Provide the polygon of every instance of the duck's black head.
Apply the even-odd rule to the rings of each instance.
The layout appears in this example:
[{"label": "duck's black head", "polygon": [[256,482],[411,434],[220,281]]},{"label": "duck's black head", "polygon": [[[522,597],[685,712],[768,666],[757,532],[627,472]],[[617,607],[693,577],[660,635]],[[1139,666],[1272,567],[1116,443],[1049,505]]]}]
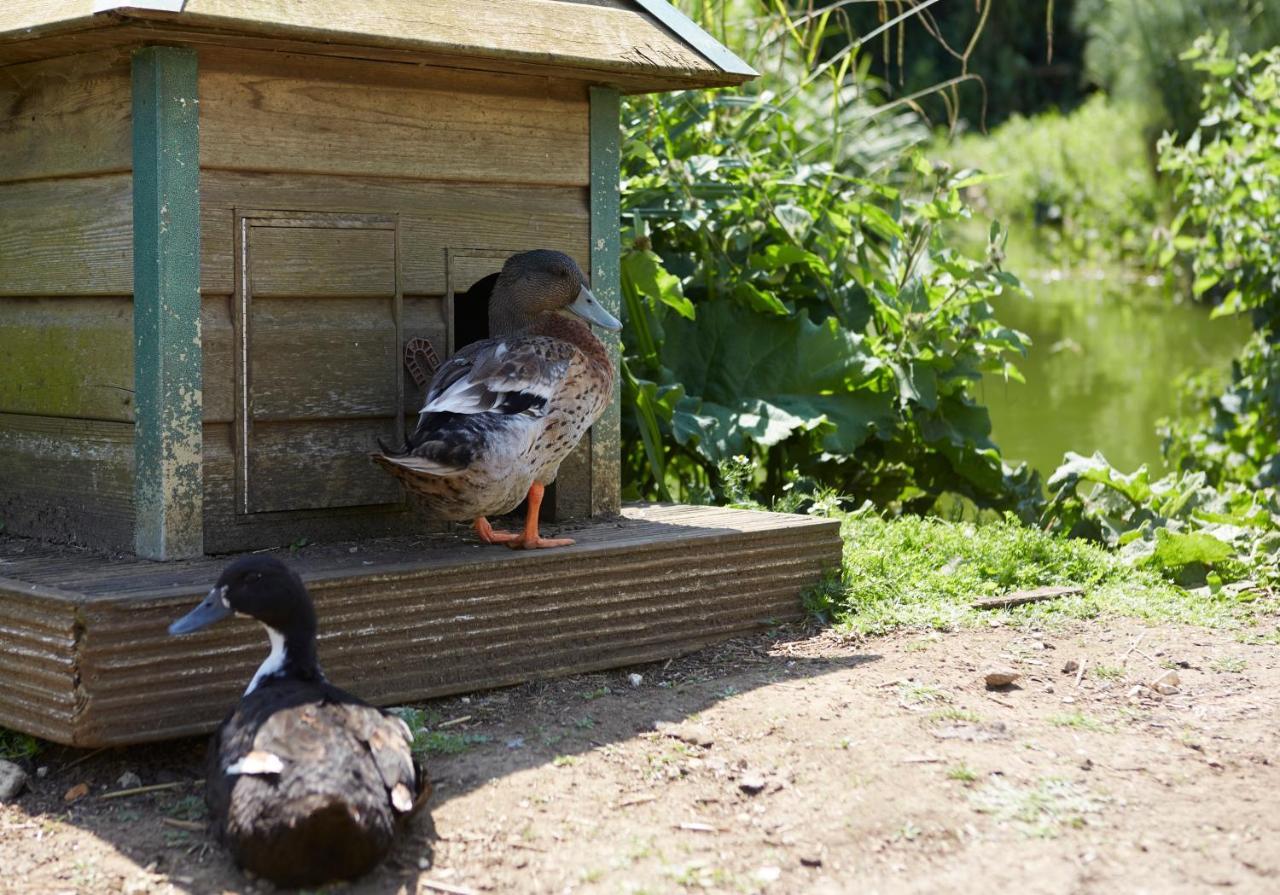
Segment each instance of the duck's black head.
[{"label": "duck's black head", "polygon": [[264,676],[282,674],[309,679],[321,677],[315,655],[316,617],[312,601],[300,577],[280,560],[270,556],[250,555],[236,560],[227,567],[201,603],[189,613],[169,626],[169,633],[173,635],[187,634],[206,627],[234,614],[253,618],[263,624],[271,642],[272,652],[248,688],[250,692]]},{"label": "duck's black head", "polygon": [[544,314],[569,311],[591,324],[610,330],[621,330],[621,323],[600,304],[587,285],[586,277],[571,257],[559,251],[540,249],[512,255],[505,263],[489,299],[490,336],[507,335],[526,328]]}]

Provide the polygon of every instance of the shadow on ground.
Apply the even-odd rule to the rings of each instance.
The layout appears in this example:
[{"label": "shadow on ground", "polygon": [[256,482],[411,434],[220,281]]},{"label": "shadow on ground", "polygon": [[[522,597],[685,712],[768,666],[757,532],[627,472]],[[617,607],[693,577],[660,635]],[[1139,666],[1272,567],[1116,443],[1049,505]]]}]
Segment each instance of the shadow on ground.
[{"label": "shadow on ground", "polygon": [[[646,734],[665,724],[696,723],[696,715],[735,695],[782,681],[815,678],[878,660],[880,656],[855,652],[835,657],[790,656],[788,647],[813,633],[802,626],[790,626],[720,644],[671,661],[431,701],[420,705],[434,751],[426,756],[435,789],[431,802],[383,867],[345,891],[379,893],[417,890],[419,876],[432,865],[436,833],[429,811],[495,781]],[[237,871],[206,828],[202,781],[205,739],[87,751],[49,745],[30,765],[46,769],[44,778],[33,775],[28,793],[1,814],[0,842],[30,823],[51,831],[49,848],[57,849],[57,830],[63,823],[90,833],[103,843],[102,855],[47,855],[27,838],[6,843],[7,853],[21,852],[17,867],[8,871],[24,891],[166,891],[165,885],[190,893],[271,889]],[[167,785],[165,789],[118,797],[111,793],[137,786]],[[82,783],[90,793],[69,803],[64,798]]]}]

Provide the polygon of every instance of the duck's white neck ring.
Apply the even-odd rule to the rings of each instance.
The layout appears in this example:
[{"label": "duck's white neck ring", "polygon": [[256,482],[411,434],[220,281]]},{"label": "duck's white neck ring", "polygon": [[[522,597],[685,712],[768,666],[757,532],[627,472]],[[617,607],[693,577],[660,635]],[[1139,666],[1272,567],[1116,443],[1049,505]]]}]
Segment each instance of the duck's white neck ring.
[{"label": "duck's white neck ring", "polygon": [[253,692],[264,679],[278,674],[283,671],[287,657],[285,637],[281,632],[264,624],[271,647],[270,653],[260,666],[249,683],[244,695],[247,696]]}]

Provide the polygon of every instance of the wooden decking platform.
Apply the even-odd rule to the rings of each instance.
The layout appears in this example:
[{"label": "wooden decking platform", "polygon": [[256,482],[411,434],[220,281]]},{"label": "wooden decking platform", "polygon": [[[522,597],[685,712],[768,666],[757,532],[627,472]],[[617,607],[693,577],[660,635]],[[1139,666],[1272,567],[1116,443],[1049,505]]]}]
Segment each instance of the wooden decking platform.
[{"label": "wooden decking platform", "polygon": [[[622,518],[564,530],[579,539],[575,547],[522,554],[456,537],[403,538],[307,547],[286,558],[301,572],[317,604],[321,628],[320,658],[331,680],[378,704],[390,704],[665,658],[802,613],[801,592],[840,562],[838,523],[801,516],[704,507],[647,505],[625,508]],[[221,719],[267,652],[259,626],[240,619],[182,639],[167,636],[167,625],[203,597],[228,559],[222,556],[175,563],[155,563],[10,538],[0,543],[0,725],[66,744],[92,746],[162,739],[209,731]]]}]

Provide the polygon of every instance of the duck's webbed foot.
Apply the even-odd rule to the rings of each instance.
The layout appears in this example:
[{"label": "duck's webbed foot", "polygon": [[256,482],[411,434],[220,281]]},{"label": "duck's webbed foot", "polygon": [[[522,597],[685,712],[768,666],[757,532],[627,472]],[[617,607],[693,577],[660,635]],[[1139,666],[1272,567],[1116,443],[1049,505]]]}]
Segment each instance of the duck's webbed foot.
[{"label": "duck's webbed foot", "polygon": [[481,516],[474,520],[473,527],[481,541],[487,544],[509,544],[522,538],[520,533],[501,531],[495,531],[485,517]]},{"label": "duck's webbed foot", "polygon": [[539,533],[539,514],[545,488],[542,483],[534,482],[529,491],[527,499],[527,511],[524,532],[506,543],[510,549],[537,549],[561,547],[573,545],[576,541],[571,538],[542,538]]}]

